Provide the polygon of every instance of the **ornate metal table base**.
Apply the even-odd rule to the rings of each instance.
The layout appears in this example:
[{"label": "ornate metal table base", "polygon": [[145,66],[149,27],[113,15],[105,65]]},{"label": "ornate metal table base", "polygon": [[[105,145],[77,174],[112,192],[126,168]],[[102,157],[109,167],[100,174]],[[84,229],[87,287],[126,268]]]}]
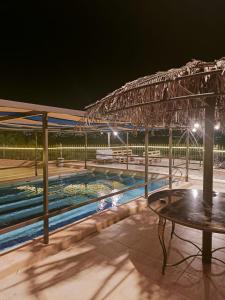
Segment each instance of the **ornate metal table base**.
[{"label": "ornate metal table base", "polygon": [[[175,233],[175,222],[172,221],[171,240],[174,234],[175,236],[183,241],[187,242],[191,244],[198,249],[198,253],[196,254],[190,255],[177,262],[172,264],[168,264],[167,262],[168,256],[167,252],[167,248],[165,244],[165,237],[164,239],[165,234],[166,218],[159,216],[158,229],[158,235],[161,246],[162,247],[163,255],[162,273],[164,276],[165,272],[165,268],[171,266],[176,266],[191,258],[195,257],[202,256],[202,249],[194,243],[192,241],[185,239],[182,238]],[[225,249],[225,247],[222,247],[215,249],[210,253],[212,254],[219,250],[224,249]],[[225,264],[225,261],[224,261],[212,256],[212,258]]]}]

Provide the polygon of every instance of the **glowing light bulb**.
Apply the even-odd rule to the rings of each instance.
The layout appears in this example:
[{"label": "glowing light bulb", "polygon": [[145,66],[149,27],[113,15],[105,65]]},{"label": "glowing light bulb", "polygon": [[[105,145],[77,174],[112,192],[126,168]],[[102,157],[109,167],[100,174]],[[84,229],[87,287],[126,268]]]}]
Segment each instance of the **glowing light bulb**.
[{"label": "glowing light bulb", "polygon": [[196,122],[194,125],[194,128],[198,129],[200,126],[200,124]]},{"label": "glowing light bulb", "polygon": [[117,136],[118,134],[118,132],[117,131],[113,131],[114,136]]},{"label": "glowing light bulb", "polygon": [[215,130],[219,130],[220,128],[220,124],[218,122],[214,127]]},{"label": "glowing light bulb", "polygon": [[196,132],[198,130],[194,127],[192,130],[192,132]]}]

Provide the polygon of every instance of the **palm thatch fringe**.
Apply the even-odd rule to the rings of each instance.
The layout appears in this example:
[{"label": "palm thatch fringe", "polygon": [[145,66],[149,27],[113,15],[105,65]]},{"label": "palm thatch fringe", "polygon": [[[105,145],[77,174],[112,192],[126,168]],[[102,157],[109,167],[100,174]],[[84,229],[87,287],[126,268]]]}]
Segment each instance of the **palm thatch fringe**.
[{"label": "palm thatch fringe", "polygon": [[193,60],[181,68],[173,69],[163,72],[159,72],[153,75],[143,77],[128,83],[95,103],[86,107],[89,119],[102,118],[109,121],[113,121],[128,122],[138,126],[152,127],[157,126],[189,126],[193,120],[203,121],[204,117],[204,109],[206,105],[214,104],[216,108],[216,121],[220,121],[223,126],[225,123],[225,57],[213,62],[205,62],[197,60]]}]

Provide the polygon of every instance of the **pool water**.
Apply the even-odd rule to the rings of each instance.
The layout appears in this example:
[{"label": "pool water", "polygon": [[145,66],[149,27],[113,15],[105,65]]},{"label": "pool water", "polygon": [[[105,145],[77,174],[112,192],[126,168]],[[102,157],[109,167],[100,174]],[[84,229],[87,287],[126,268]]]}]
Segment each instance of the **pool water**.
[{"label": "pool water", "polygon": [[[49,180],[49,212],[53,212],[59,209],[86,202],[94,198],[109,194],[144,182],[144,178],[125,175],[120,175],[117,173],[111,173],[91,172],[87,171],[72,176]],[[25,182],[10,186],[0,186],[0,228],[4,228],[30,219],[39,216],[43,213],[43,182]],[[77,208],[53,217],[49,217],[49,230],[51,231],[81,219],[102,210],[120,205],[144,194],[144,187],[141,187],[106,199]],[[43,221],[38,222],[0,235],[0,251],[25,242],[43,234]],[[168,183],[164,180],[149,184],[149,190],[154,190]]]}]

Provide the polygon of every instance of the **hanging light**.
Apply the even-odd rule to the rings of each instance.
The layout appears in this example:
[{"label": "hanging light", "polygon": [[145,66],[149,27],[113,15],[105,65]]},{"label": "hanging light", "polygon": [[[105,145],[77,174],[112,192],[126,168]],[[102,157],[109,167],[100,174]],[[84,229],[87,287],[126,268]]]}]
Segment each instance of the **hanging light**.
[{"label": "hanging light", "polygon": [[118,132],[117,131],[113,131],[114,136],[117,136],[118,134]]},{"label": "hanging light", "polygon": [[192,132],[196,132],[198,130],[195,128],[196,127],[192,128]]},{"label": "hanging light", "polygon": [[200,126],[200,125],[197,121],[194,125],[194,128],[198,129]]}]

